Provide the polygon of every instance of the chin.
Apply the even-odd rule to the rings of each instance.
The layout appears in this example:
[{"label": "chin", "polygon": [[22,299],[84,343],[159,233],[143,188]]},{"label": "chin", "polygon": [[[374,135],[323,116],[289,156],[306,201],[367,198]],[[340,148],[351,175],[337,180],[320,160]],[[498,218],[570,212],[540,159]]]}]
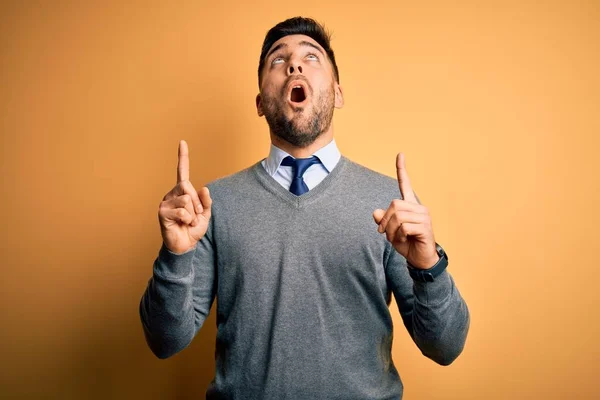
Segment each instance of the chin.
[{"label": "chin", "polygon": [[324,133],[328,131],[331,121],[327,119],[328,115],[324,116],[310,105],[293,106],[288,103],[288,107],[280,107],[274,106],[267,109],[268,111],[265,116],[271,131],[273,135],[298,148],[306,148],[312,144]]},{"label": "chin", "polygon": [[283,134],[277,135],[279,137],[298,148],[305,148],[313,144],[324,132],[322,132],[315,134],[309,131],[296,129],[294,132],[287,132]]}]

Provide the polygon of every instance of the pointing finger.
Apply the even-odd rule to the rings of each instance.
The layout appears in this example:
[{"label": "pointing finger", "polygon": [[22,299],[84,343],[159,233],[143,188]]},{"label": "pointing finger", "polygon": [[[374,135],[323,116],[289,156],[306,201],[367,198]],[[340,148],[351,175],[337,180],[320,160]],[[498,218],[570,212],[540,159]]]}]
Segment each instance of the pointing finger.
[{"label": "pointing finger", "polygon": [[396,162],[397,175],[399,186],[400,191],[404,200],[415,203],[418,203],[410,182],[407,171],[406,172],[405,157],[402,152],[397,155]]},{"label": "pointing finger", "polygon": [[188,146],[185,140],[181,140],[179,144],[178,157],[177,179],[177,183],[189,180],[189,157]]},{"label": "pointing finger", "polygon": [[193,209],[197,215],[203,211],[203,209],[198,194],[192,184],[188,181],[182,181],[176,186],[175,190],[178,195],[182,195],[186,194],[190,196],[193,205]]}]

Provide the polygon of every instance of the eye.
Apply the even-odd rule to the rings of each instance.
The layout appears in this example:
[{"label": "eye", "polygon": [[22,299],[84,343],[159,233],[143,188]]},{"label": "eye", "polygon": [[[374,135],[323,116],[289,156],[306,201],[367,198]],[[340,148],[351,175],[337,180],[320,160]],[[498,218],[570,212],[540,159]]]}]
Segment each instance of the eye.
[{"label": "eye", "polygon": [[312,53],[310,53],[307,55],[307,59],[308,57],[309,59],[318,61],[319,60],[318,56]]},{"label": "eye", "polygon": [[277,57],[275,58],[271,61],[271,63],[272,65],[279,64],[284,61],[282,57]]}]

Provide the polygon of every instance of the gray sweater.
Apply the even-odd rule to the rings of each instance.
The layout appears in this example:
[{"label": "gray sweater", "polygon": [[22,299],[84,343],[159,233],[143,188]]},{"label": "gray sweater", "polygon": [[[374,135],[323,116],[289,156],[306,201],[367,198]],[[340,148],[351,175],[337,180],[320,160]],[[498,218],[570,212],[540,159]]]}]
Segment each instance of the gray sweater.
[{"label": "gray sweater", "polygon": [[179,255],[171,252],[163,244],[154,263],[152,277],[141,300],[139,309],[146,340],[152,351],[160,358],[170,357],[188,346],[205,321],[216,294],[217,299],[216,372],[207,392],[207,399],[402,399],[403,385],[391,357],[393,329],[389,305],[394,294],[405,327],[422,353],[439,364],[448,365],[462,352],[470,322],[468,309],[447,269],[433,283],[414,282],[408,273],[405,260],[378,231],[371,213],[378,208],[387,209],[394,198],[401,198],[397,180],[366,168],[342,156],[338,164],[324,180],[310,191],[300,196],[290,193],[265,171],[259,162],[239,172],[208,184],[213,201],[212,216],[207,232],[195,248]]}]

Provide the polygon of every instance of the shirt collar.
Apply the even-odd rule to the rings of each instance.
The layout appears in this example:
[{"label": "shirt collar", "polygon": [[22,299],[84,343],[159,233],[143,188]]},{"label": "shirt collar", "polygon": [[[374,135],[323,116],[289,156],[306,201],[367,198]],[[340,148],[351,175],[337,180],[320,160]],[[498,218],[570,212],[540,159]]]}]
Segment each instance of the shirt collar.
[{"label": "shirt collar", "polygon": [[[339,160],[341,155],[333,138],[330,143],[316,151],[313,155],[318,157],[321,162],[328,172],[331,172]],[[282,161],[286,157],[291,155],[271,143],[269,155],[265,164],[265,170],[272,176],[274,176],[278,169]]]}]

